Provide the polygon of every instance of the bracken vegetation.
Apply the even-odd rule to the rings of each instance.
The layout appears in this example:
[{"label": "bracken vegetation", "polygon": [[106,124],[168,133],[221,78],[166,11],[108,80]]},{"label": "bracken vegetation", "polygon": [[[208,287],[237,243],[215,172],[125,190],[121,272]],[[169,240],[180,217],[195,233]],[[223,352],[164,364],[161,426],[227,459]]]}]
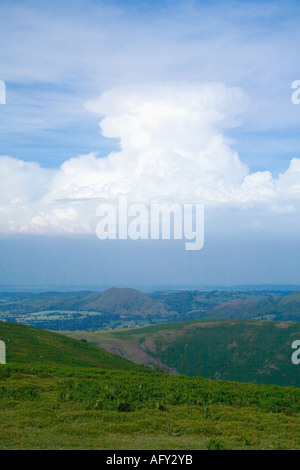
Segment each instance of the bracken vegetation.
[{"label": "bracken vegetation", "polygon": [[212,381],[200,378],[176,377],[156,372],[105,371],[94,368],[56,367],[49,365],[27,366],[23,363],[1,367],[0,399],[1,403],[1,449],[217,449],[300,449],[300,390],[273,386],[261,386]]},{"label": "bracken vegetation", "polygon": [[[247,384],[209,380],[197,377],[173,376],[138,366],[81,341],[72,340],[53,333],[20,326],[0,323],[2,338],[5,332],[8,348],[8,364],[0,367],[1,449],[118,449],[183,450],[204,449],[215,450],[238,449],[300,449],[300,390],[296,388]],[[13,344],[13,354],[10,350]]]}]

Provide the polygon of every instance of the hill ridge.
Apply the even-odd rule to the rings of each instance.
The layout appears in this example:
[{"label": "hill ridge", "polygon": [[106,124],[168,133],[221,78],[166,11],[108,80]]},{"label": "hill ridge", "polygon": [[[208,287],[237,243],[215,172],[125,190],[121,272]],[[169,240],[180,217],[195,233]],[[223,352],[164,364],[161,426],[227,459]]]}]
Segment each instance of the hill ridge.
[{"label": "hill ridge", "polygon": [[127,360],[86,342],[66,337],[57,333],[38,329],[22,325],[9,323],[0,321],[0,339],[6,343],[7,364],[14,363],[40,364],[78,366],[101,368],[105,369],[146,370],[146,368],[138,366]]},{"label": "hill ridge", "polygon": [[250,383],[283,385],[300,387],[300,378],[299,369],[291,361],[292,352],[291,345],[295,339],[300,339],[300,324],[296,322],[269,322],[250,319],[237,320],[203,319],[122,330],[86,332],[63,332],[72,337],[81,337],[110,351],[119,352],[129,359],[139,364],[146,364],[151,366],[151,360],[156,359],[177,373],[185,375]]}]

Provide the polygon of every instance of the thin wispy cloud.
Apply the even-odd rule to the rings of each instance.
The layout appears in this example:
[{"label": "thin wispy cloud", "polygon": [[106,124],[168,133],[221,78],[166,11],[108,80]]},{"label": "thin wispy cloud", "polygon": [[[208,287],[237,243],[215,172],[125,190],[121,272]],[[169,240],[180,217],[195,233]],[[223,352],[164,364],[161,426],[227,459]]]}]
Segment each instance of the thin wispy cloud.
[{"label": "thin wispy cloud", "polygon": [[[192,2],[174,2],[173,9],[169,2],[146,10],[127,7],[121,2],[80,2],[41,2],[40,8],[34,1],[27,4],[11,1],[3,10],[1,17],[1,72],[4,80],[17,86],[9,88],[10,102],[14,102],[20,116],[24,111],[24,121],[36,110],[37,104],[41,107],[41,115],[48,117],[52,127],[70,119],[70,96],[74,99],[73,113],[79,119],[80,113],[77,101],[98,96],[102,92],[115,86],[128,85],[151,80],[187,80],[203,82],[218,81],[243,87],[252,100],[246,121],[250,131],[282,129],[299,123],[297,112],[290,104],[289,98],[291,82],[297,78],[298,69],[297,60],[300,38],[297,20],[297,2],[285,2],[285,10],[276,2],[257,3],[253,2],[226,3],[227,8],[221,8],[221,2],[198,3]],[[46,97],[48,85],[52,85],[54,107]],[[82,108],[81,119],[87,119]],[[9,124],[14,127],[13,118]]]}]

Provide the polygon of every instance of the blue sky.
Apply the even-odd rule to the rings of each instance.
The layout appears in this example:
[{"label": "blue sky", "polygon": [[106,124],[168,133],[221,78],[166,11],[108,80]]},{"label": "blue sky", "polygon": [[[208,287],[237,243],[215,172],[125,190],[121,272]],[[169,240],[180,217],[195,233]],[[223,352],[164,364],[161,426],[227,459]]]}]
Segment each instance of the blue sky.
[{"label": "blue sky", "polygon": [[1,2],[1,52],[2,78],[7,84],[8,104],[1,112],[1,124],[4,129],[2,140],[2,153],[26,160],[36,160],[46,167],[55,167],[81,152],[98,151],[105,155],[112,144],[99,137],[97,118],[86,111],[82,106],[85,100],[98,96],[103,90],[124,83],[134,83],[145,80],[175,80],[224,81],[228,85],[240,85],[250,96],[250,108],[240,129],[230,133],[238,140],[236,144],[242,159],[255,169],[271,168],[275,173],[284,169],[292,156],[298,156],[300,147],[298,132],[300,120],[299,111],[290,101],[292,81],[298,77],[298,55],[300,36],[297,19],[299,15],[300,6],[298,1],[272,2],[236,2],[128,1],[124,2],[74,1],[36,1],[18,2],[13,0]]},{"label": "blue sky", "polygon": [[[93,236],[96,221],[94,204],[101,198],[115,197],[115,190],[103,189],[110,185],[124,193],[126,187],[134,199],[143,188],[142,201],[147,203],[152,196],[169,196],[177,182],[168,175],[182,174],[178,189],[179,196],[202,198],[207,206],[206,240],[219,238],[218,252],[229,251],[236,260],[235,243],[225,243],[221,233],[246,245],[249,238],[270,246],[284,246],[285,268],[278,260],[279,252],[274,250],[273,262],[262,278],[258,265],[254,253],[250,258],[248,271],[241,276],[242,265],[228,278],[228,255],[219,258],[219,270],[212,250],[195,256],[201,265],[201,256],[211,258],[211,267],[205,262],[210,284],[238,283],[240,277],[245,283],[276,282],[300,283],[300,275],[293,269],[289,272],[288,263],[294,259],[295,240],[299,234],[300,154],[300,107],[291,103],[292,82],[300,78],[299,64],[300,36],[299,23],[300,5],[298,1],[119,1],[26,1],[2,0],[0,8],[0,79],[5,81],[7,89],[7,105],[0,105],[1,146],[0,151],[0,169],[2,173],[0,238],[12,243],[21,237],[40,237],[44,247],[48,236],[64,236],[65,243],[74,236]],[[187,279],[200,276],[199,283],[206,281],[189,255],[178,255]],[[10,283],[21,278],[17,261],[5,257],[3,270],[10,264]],[[145,249],[145,284],[154,282],[155,272]],[[170,262],[166,259],[162,269],[161,283],[170,276]],[[154,169],[165,165],[165,173],[157,179]],[[134,166],[139,167],[145,180],[131,173]],[[149,108],[157,123],[149,130]],[[149,134],[147,139],[137,145],[133,138]],[[161,104],[175,112],[162,115]],[[180,157],[187,158],[186,173]],[[165,180],[165,193],[157,193]],[[179,109],[185,117],[174,118]],[[160,252],[153,248],[153,258]],[[184,277],[173,281],[184,283]],[[141,110],[146,103],[148,112]]]}]

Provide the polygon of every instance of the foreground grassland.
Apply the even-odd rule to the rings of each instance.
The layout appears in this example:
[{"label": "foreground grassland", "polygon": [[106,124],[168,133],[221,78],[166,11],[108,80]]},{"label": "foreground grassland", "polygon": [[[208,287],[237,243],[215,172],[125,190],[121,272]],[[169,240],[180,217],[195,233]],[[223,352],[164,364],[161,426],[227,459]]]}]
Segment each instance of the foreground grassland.
[{"label": "foreground grassland", "polygon": [[218,382],[205,379],[173,376],[152,372],[108,371],[91,368],[61,367],[48,365],[30,366],[23,364],[14,364],[1,367],[0,398],[1,420],[0,449],[7,449],[190,449],[300,449],[300,389]]},{"label": "foreground grassland", "polygon": [[0,449],[108,449],[112,450],[131,449],[167,450],[220,449],[300,449],[300,388],[256,385],[209,380],[197,377],[173,376],[137,365],[86,343],[48,332],[22,326],[0,322],[0,338],[6,342],[8,364],[0,367]]}]

